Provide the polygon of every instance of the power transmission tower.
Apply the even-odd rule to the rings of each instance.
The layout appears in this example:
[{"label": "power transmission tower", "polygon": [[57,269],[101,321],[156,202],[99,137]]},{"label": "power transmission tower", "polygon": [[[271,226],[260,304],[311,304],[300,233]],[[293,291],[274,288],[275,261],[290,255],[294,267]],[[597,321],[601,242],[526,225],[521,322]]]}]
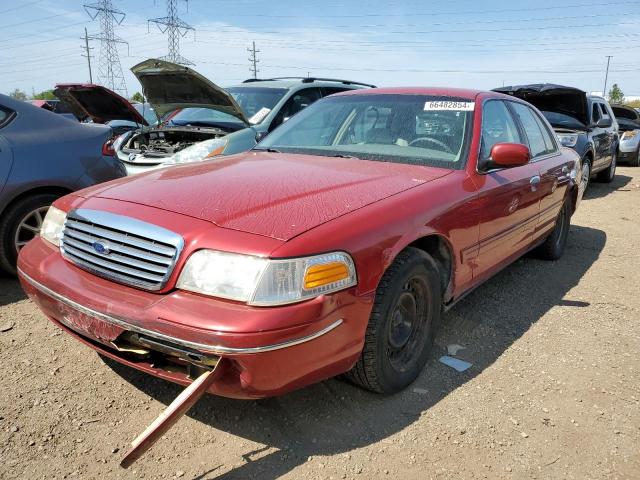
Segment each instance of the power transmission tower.
[{"label": "power transmission tower", "polygon": [[86,44],[82,47],[85,52],[85,53],[80,55],[87,58],[89,74],[89,79],[90,83],[93,83],[92,75],[91,62],[91,55],[90,51],[93,50],[93,47],[89,47],[89,38],[86,27],[85,28],[85,36],[80,38],[83,38]]},{"label": "power transmission tower", "polygon": [[609,55],[605,57],[607,57],[607,63],[605,77],[603,92],[603,96],[605,99],[607,94],[606,90],[610,61],[612,57],[613,56]]},{"label": "power transmission tower", "polygon": [[252,72],[254,80],[255,79],[257,79],[257,74],[259,71],[256,64],[260,62],[257,58],[257,53],[261,52],[259,51],[261,50],[256,50],[256,47],[255,42],[252,42],[252,48],[247,48],[247,51],[251,53],[250,54],[249,60],[251,63],[250,67],[250,71]]},{"label": "power transmission tower", "polygon": [[127,42],[118,37],[114,33],[114,24],[120,25],[126,16],[124,12],[113,8],[111,0],[100,0],[95,3],[84,5],[85,10],[92,20],[99,19],[100,25],[100,34],[90,35],[87,39],[100,40],[100,51],[98,69],[98,83],[105,86],[126,97],[127,93],[126,84],[120,62],[117,48],[117,44],[128,44]]},{"label": "power transmission tower", "polygon": [[167,16],[147,20],[151,23],[155,23],[160,31],[168,34],[168,54],[161,59],[175,63],[185,65],[194,65],[194,63],[180,55],[180,48],[179,43],[180,37],[184,37],[190,30],[195,32],[194,28],[179,18],[177,10],[177,0],[167,0]]}]

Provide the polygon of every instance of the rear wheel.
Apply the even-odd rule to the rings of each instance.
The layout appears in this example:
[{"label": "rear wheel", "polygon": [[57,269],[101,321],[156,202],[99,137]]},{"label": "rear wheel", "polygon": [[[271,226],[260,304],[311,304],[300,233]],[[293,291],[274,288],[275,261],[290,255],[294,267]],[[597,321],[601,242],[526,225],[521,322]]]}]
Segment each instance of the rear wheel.
[{"label": "rear wheel", "polygon": [[45,216],[51,204],[56,200],[57,196],[52,194],[40,194],[24,198],[18,201],[7,210],[0,221],[0,267],[8,273],[16,275],[16,263],[19,250],[32,239],[38,236]]},{"label": "rear wheel", "polygon": [[545,241],[537,248],[536,252],[541,259],[548,260],[557,260],[562,256],[566,247],[567,240],[570,227],[570,220],[571,216],[569,200],[566,200],[563,205],[556,220],[555,228]]},{"label": "rear wheel", "polygon": [[597,180],[604,183],[610,183],[614,180],[615,176],[616,169],[617,163],[617,151],[612,154],[612,160],[608,168],[598,173]]},{"label": "rear wheel", "polygon": [[434,334],[440,318],[441,310],[441,289],[437,265],[433,258],[419,249],[408,248],[401,252],[383,276],[377,289],[374,305],[365,336],[365,343],[360,357],[353,369],[347,373],[347,378],[364,388],[379,393],[392,393],[401,390],[415,380],[423,368],[430,353]]}]

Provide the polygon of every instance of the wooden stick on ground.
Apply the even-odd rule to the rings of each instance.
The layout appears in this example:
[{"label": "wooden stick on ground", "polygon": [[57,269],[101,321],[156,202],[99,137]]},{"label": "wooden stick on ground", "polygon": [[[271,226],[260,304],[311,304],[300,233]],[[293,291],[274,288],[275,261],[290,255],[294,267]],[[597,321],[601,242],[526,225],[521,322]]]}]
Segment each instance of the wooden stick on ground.
[{"label": "wooden stick on ground", "polygon": [[211,384],[219,377],[222,370],[220,367],[221,360],[213,369],[202,374],[190,385],[181,392],[176,398],[145,431],[140,434],[132,443],[131,449],[127,452],[121,461],[120,466],[124,468],[128,468],[148,450],[152,447],[159,438],[165,433],[195,404],[206,391]]}]

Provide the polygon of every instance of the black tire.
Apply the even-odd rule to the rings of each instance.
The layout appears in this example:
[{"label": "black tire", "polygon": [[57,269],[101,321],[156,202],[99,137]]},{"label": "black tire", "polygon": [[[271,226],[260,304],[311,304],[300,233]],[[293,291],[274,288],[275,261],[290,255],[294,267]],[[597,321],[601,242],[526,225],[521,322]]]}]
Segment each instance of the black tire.
[{"label": "black tire", "polygon": [[544,242],[535,250],[539,258],[546,260],[557,260],[562,257],[566,246],[570,225],[571,213],[569,200],[566,200],[561,209],[556,220],[556,224],[554,229]]},{"label": "black tire", "polygon": [[614,180],[616,171],[617,161],[617,149],[612,156],[612,160],[609,166],[604,170],[598,173],[597,178],[598,182],[605,183],[610,183]]},{"label": "black tire", "polygon": [[631,160],[630,165],[634,167],[640,167],[640,145],[635,153],[635,159]]},{"label": "black tire", "polygon": [[[59,197],[53,194],[37,194],[19,200],[9,207],[0,220],[0,268],[12,275],[16,275],[16,264],[18,253],[16,245],[16,233],[20,224],[30,214],[50,205]],[[32,231],[34,237],[39,233]],[[28,238],[22,237],[22,241],[28,240]]]},{"label": "black tire", "polygon": [[415,380],[426,364],[432,346],[434,334],[440,320],[442,299],[438,265],[431,256],[421,250],[410,247],[401,252],[384,274],[377,289],[373,308],[365,335],[365,343],[360,358],[346,377],[359,386],[378,393],[393,393],[403,389]]}]

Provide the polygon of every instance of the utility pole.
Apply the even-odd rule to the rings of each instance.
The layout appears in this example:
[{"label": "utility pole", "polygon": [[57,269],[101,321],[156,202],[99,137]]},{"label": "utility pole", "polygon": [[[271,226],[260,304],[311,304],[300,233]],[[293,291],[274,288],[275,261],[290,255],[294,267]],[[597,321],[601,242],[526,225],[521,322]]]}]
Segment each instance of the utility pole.
[{"label": "utility pole", "polygon": [[161,57],[164,60],[183,65],[194,65],[194,63],[180,55],[179,41],[180,37],[184,37],[189,31],[195,31],[195,29],[178,17],[177,6],[177,0],[167,0],[167,16],[148,20],[148,23],[154,23],[162,33],[167,33],[168,41],[168,55]]},{"label": "utility pole", "polygon": [[247,51],[251,53],[250,54],[249,61],[251,62],[250,69],[251,73],[252,72],[254,80],[255,79],[257,79],[257,75],[258,71],[257,64],[260,61],[257,59],[257,55],[260,51],[261,50],[256,50],[255,40],[253,43],[252,41],[252,48],[247,48]]},{"label": "utility pole", "polygon": [[80,55],[87,58],[89,74],[90,83],[93,83],[92,75],[91,62],[91,55],[90,50],[94,49],[92,48],[94,47],[89,47],[89,37],[87,32],[87,28],[85,26],[85,34],[84,38],[85,42],[85,46],[83,48],[86,54],[82,54]]},{"label": "utility pole", "polygon": [[127,97],[127,90],[117,48],[117,44],[128,44],[127,42],[118,37],[114,33],[114,24],[121,25],[126,15],[124,12],[113,8],[111,0],[100,0],[94,3],[84,5],[85,10],[92,20],[98,19],[100,23],[100,33],[87,38],[94,40],[100,40],[100,51],[98,67],[98,83],[105,86],[126,97]]},{"label": "utility pole", "polygon": [[613,56],[609,55],[605,57],[607,57],[607,63],[605,77],[603,92],[603,97],[606,98],[606,91],[608,76],[610,61],[612,57]]}]

